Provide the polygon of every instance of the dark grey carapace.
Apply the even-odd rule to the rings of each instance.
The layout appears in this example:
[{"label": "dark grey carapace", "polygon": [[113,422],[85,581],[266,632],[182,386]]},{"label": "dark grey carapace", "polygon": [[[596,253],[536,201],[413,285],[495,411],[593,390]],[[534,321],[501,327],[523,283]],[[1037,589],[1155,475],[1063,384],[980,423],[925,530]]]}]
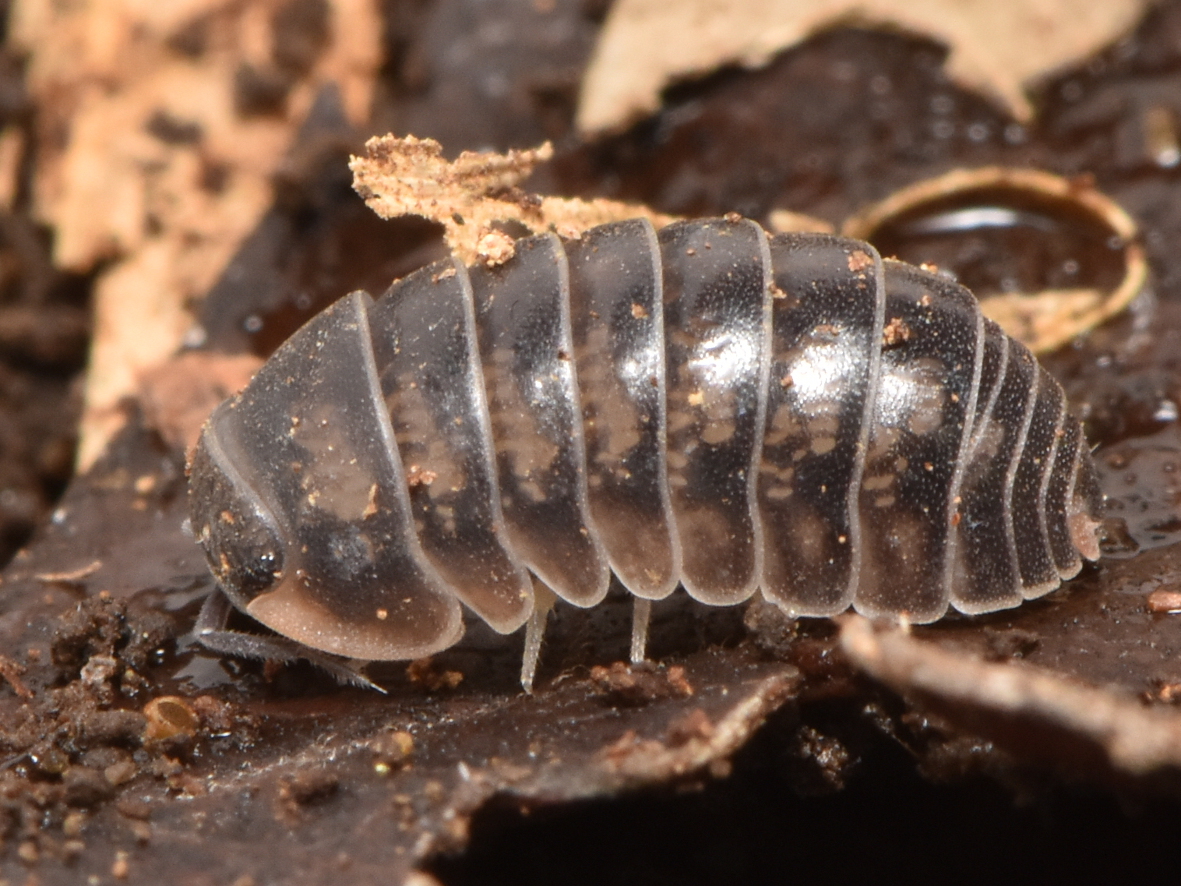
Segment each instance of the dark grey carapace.
[{"label": "dark grey carapace", "polygon": [[643,219],[603,225],[570,242],[548,234],[517,242],[515,257],[497,268],[444,261],[399,280],[378,300],[354,292],[311,320],[276,352],[242,393],[222,404],[208,422],[191,467],[191,509],[194,528],[228,602],[303,648],[356,660],[412,659],[450,647],[462,634],[461,603],[501,633],[529,624],[523,680],[531,682],[550,592],[582,608],[601,602],[613,572],[637,600],[632,657],[643,658],[649,605],[681,586],[695,599],[714,605],[736,605],[758,592],[791,615],[830,616],[852,607],[867,615],[930,623],[952,606],[965,614],[995,611],[1047,593],[1098,555],[1096,530],[1103,504],[1089,450],[1059,386],[1023,347],[982,316],[972,294],[944,277],[882,258],[866,243],[813,233],[770,237],[752,221],[730,218],[675,223],[657,232]]}]

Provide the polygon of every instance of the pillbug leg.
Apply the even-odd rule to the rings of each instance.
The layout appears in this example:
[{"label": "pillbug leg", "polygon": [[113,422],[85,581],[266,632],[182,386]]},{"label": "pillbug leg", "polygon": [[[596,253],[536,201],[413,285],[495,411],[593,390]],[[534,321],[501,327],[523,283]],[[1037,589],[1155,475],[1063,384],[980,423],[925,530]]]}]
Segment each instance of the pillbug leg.
[{"label": "pillbug leg", "polygon": [[634,600],[630,658],[632,663],[639,664],[646,660],[646,649],[651,611],[652,601],[648,599],[636,596]]},{"label": "pillbug leg", "polygon": [[193,632],[197,639],[204,645],[207,636],[213,638],[213,642],[217,642],[216,638],[223,633],[234,634],[226,628],[233,608],[229,600],[220,589],[215,589],[205,599],[194,626]]},{"label": "pillbug leg", "polygon": [[526,633],[521,675],[521,684],[526,693],[532,694],[533,684],[547,618],[552,610],[557,598],[551,589],[541,581],[534,580],[534,601],[533,610],[526,624]]},{"label": "pillbug leg", "polygon": [[378,691],[384,695],[386,691],[368,679],[361,671],[367,662],[344,658],[318,652],[284,637],[259,635],[231,630],[227,626],[234,607],[219,589],[207,596],[192,631],[201,645],[218,654],[250,659],[288,663],[303,659],[324,670],[340,683]]}]

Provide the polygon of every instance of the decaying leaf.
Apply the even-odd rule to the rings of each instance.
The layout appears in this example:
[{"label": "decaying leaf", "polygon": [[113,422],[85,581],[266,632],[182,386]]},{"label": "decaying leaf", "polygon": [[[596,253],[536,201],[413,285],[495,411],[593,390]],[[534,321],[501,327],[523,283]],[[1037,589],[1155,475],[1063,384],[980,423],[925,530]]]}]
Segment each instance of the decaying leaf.
[{"label": "decaying leaf", "polygon": [[981,309],[985,315],[999,324],[1006,332],[1024,343],[1035,353],[1045,353],[1055,350],[1124,308],[1140,290],[1138,286],[1121,305],[1111,295],[1092,288],[1042,290],[1037,293],[1006,293],[981,299]]},{"label": "decaying leaf", "polygon": [[729,63],[755,67],[765,64],[774,54],[823,29],[840,24],[883,26],[925,35],[945,42],[951,51],[946,66],[954,78],[994,95],[1018,120],[1029,120],[1033,111],[1023,85],[1065,64],[1082,58],[1123,35],[1145,10],[1146,0],[1116,0],[1080,3],[1075,0],[1002,0],[952,3],[945,0],[697,0],[674,4],[659,0],[621,0],[613,5],[583,84],[577,121],[583,132],[618,129],[658,108],[660,90],[675,80],[707,73]]},{"label": "decaying leaf", "polygon": [[1033,207],[1066,225],[1084,224],[1101,231],[1113,250],[1118,250],[1124,268],[1120,284],[1108,290],[1094,287],[1046,288],[1031,292],[1007,291],[996,293],[977,292],[984,313],[1037,354],[1052,351],[1124,310],[1143,289],[1147,279],[1147,260],[1136,223],[1122,207],[1098,190],[1088,178],[1071,179],[1034,169],[993,166],[953,170],[898,190],[885,199],[865,207],[846,220],[841,229],[846,236],[875,242],[879,234],[904,218],[909,225],[926,214],[943,212],[954,206],[973,209],[1029,212]]},{"label": "decaying leaf", "polygon": [[999,742],[1017,745],[1018,756],[1041,756],[1048,762],[1069,765],[1075,755],[1088,759],[1098,751],[1115,772],[1137,778],[1159,776],[1164,770],[1181,771],[1181,717],[1171,710],[1146,709],[1140,700],[1116,690],[1088,686],[1071,678],[1017,663],[991,663],[915,639],[900,629],[875,630],[869,621],[859,617],[848,617],[843,623],[841,647],[855,665],[897,691],[929,707],[966,729]]},{"label": "decaying leaf", "polygon": [[[452,162],[443,158],[441,146],[434,140],[389,135],[368,140],[364,157],[354,156],[350,163],[356,189],[379,216],[389,218],[405,215],[423,216],[444,225],[448,246],[467,263],[501,264],[513,255],[512,239],[495,226],[513,221],[536,233],[552,230],[565,237],[575,237],[587,228],[613,220],[643,216],[659,227],[674,219],[641,205],[601,199],[587,200],[531,195],[516,186],[553,154],[551,145],[505,153],[464,152]],[[1144,285],[1148,266],[1132,218],[1087,181],[1074,181],[1037,170],[986,167],[953,171],[902,190],[854,215],[843,225],[845,235],[873,241],[873,234],[893,217],[959,193],[1002,191],[1056,202],[1101,222],[1123,246],[1126,272],[1120,286],[1110,292],[1086,288],[1046,290],[1035,293],[1002,293],[982,300],[985,313],[1038,353],[1052,350],[1124,309]],[[774,231],[826,231],[832,228],[821,220],[780,210],[769,219]]]},{"label": "decaying leaf", "polygon": [[324,84],[334,83],[351,118],[360,122],[369,111],[373,78],[382,61],[379,13],[371,0],[329,0],[323,22],[297,22],[301,41],[284,40],[286,5],[278,0],[246,4],[204,0],[147,4],[132,0],[93,0],[65,5],[47,0],[25,0],[13,7],[12,40],[30,54],[27,84],[40,109],[35,214],[55,229],[55,260],[60,267],[85,272],[108,261],[96,284],[95,329],[78,461],[87,467],[122,423],[118,400],[135,392],[139,375],[174,353],[191,321],[184,304],[207,290],[272,201],[271,178],[281,164],[294,132]]},{"label": "decaying leaf", "polygon": [[498,264],[511,255],[511,246],[493,225],[511,220],[536,233],[553,230],[562,236],[574,237],[593,226],[620,219],[646,217],[659,227],[674,219],[643,206],[604,199],[588,200],[535,196],[515,188],[539,164],[551,158],[553,148],[547,143],[535,149],[513,150],[505,154],[464,151],[454,162],[445,159],[438,141],[388,135],[368,140],[365,157],[354,156],[349,164],[354,174],[354,187],[382,219],[415,214],[445,225],[448,247],[466,263],[481,261]]},{"label": "decaying leaf", "polygon": [[[414,214],[443,224],[448,247],[467,264],[479,261],[497,265],[513,255],[511,241],[496,225],[515,221],[534,233],[552,231],[566,238],[575,238],[587,229],[607,222],[640,217],[648,218],[657,228],[671,223],[676,217],[654,211],[644,205],[604,199],[589,200],[528,194],[516,188],[538,165],[551,159],[553,151],[548,142],[535,149],[512,150],[505,154],[489,152],[464,152],[452,162],[445,159],[438,141],[388,135],[369,139],[364,157],[354,156],[350,162],[356,190],[382,219]],[[831,226],[825,221],[798,213],[780,212],[772,218],[776,231],[831,231]]]}]

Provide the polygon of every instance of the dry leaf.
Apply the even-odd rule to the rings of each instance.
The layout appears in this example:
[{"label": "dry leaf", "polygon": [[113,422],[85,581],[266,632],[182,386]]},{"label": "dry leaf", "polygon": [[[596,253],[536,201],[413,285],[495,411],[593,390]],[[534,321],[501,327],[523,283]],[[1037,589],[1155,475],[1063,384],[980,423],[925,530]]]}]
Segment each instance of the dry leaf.
[{"label": "dry leaf", "polygon": [[660,91],[675,80],[708,73],[727,63],[761,67],[776,53],[825,28],[841,23],[892,27],[941,40],[949,46],[948,71],[957,80],[990,93],[1019,121],[1032,118],[1032,107],[1022,87],[1031,80],[1092,53],[1122,36],[1138,19],[1148,5],[1146,0],[961,0],[695,0],[675,4],[662,0],[620,0],[612,6],[583,84],[577,122],[583,132],[618,129],[659,108]]},{"label": "dry leaf", "polygon": [[55,229],[55,263],[85,273],[102,261],[111,262],[96,281],[95,329],[78,461],[85,468],[124,421],[117,402],[136,392],[137,377],[175,352],[192,321],[184,306],[209,288],[273,200],[271,180],[314,98],[326,82],[337,84],[350,117],[359,121],[368,113],[372,84],[382,58],[377,0],[329,0],[324,45],[309,54],[307,70],[284,69],[290,80],[284,101],[268,114],[243,114],[234,104],[242,70],[275,70],[275,19],[281,0],[241,4],[215,0],[144,3],[139,0],[83,0],[66,4],[45,0],[20,0],[12,15],[12,42],[30,54],[27,84],[40,109],[35,214]]}]

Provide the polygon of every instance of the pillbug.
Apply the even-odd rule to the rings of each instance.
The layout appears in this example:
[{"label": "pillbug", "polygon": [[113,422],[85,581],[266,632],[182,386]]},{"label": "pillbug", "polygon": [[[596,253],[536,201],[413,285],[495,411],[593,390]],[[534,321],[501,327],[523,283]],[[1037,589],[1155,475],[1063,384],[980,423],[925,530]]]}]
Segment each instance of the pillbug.
[{"label": "pillbug", "polygon": [[[212,413],[191,463],[191,521],[222,592],[208,602],[198,633],[207,645],[227,653],[314,658],[351,676],[358,661],[414,659],[453,646],[463,632],[461,603],[502,634],[527,625],[523,685],[530,688],[551,593],[581,608],[602,602],[613,572],[635,599],[632,657],[643,659],[650,604],[681,586],[694,599],[718,606],[738,604],[758,592],[793,616],[832,616],[851,607],[866,615],[930,623],[952,607],[964,613],[994,612],[1047,593],[1099,554],[1096,533],[1103,503],[1089,449],[1059,387],[1026,349],[982,316],[970,292],[941,275],[880,257],[870,244],[825,234],[767,234],[753,221],[731,216],[654,227],[640,219],[599,226],[568,242],[550,233],[517,241],[513,258],[497,266],[442,261],[395,282],[379,300],[355,291],[313,318],[276,351],[246,388]],[[274,641],[222,630],[230,604],[278,633]]]}]

